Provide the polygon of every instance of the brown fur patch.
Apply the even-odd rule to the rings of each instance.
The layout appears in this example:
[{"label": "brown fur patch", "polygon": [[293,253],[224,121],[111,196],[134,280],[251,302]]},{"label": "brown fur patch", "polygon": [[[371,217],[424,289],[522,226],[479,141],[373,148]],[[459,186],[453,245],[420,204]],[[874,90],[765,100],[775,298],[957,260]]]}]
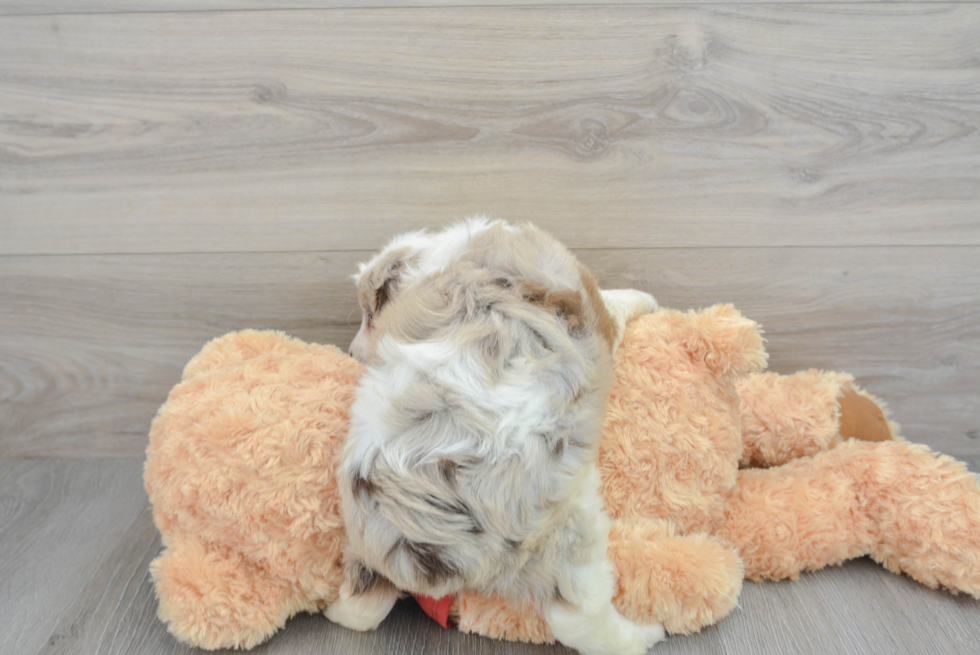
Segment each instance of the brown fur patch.
[{"label": "brown fur patch", "polygon": [[451,324],[466,310],[455,299],[437,286],[438,281],[433,281],[423,286],[412,288],[399,295],[398,301],[391,303],[377,323],[376,339],[385,334],[389,334],[398,341],[408,343],[417,343],[428,339]]},{"label": "brown fur patch", "polygon": [[577,292],[570,290],[562,290],[548,295],[545,308],[550,307],[557,315],[565,320],[570,334],[581,334],[587,326],[586,314],[581,295]]},{"label": "brown fur patch", "polygon": [[541,286],[525,281],[523,281],[520,288],[521,292],[521,297],[527,302],[539,305],[543,304],[547,295],[547,289]]},{"label": "brown fur patch", "polygon": [[440,472],[445,482],[451,485],[455,485],[456,481],[456,474],[460,464],[448,459],[442,459],[439,463]]},{"label": "brown fur patch", "polygon": [[362,309],[376,316],[392,298],[398,287],[399,278],[403,269],[410,262],[409,258],[410,252],[408,248],[400,248],[387,253],[368,270],[363,273],[358,283],[358,298]]},{"label": "brown fur patch", "polygon": [[596,328],[601,337],[606,341],[611,351],[616,347],[616,326],[602,299],[597,282],[592,274],[585,266],[580,264],[580,273],[583,285],[596,317]]},{"label": "brown fur patch", "polygon": [[354,475],[351,485],[352,491],[354,496],[360,496],[362,493],[368,496],[374,494],[377,488],[374,482],[364,477],[359,472]]},{"label": "brown fur patch", "polygon": [[380,577],[377,573],[367,568],[359,563],[357,563],[350,567],[349,573],[351,590],[354,595],[364,594],[374,587]]},{"label": "brown fur patch", "polygon": [[450,514],[467,517],[472,525],[466,530],[472,534],[482,534],[484,530],[470,508],[463,502],[457,499],[445,500],[430,494],[422,498],[426,503],[440,511]]},{"label": "brown fur patch", "polygon": [[550,455],[554,459],[560,461],[564,455],[565,445],[565,439],[558,435],[559,434],[551,433],[544,433],[539,435],[544,441]]},{"label": "brown fur patch", "polygon": [[375,311],[379,312],[389,300],[395,289],[396,281],[394,277],[389,277],[375,290]]},{"label": "brown fur patch", "polygon": [[389,553],[389,556],[399,549],[404,549],[414,561],[419,572],[429,585],[434,585],[453,577],[459,576],[461,572],[458,568],[444,558],[444,548],[437,545],[401,539]]},{"label": "brown fur patch", "polygon": [[466,505],[460,501],[456,500],[446,500],[430,494],[424,497],[424,501],[428,504],[443,512],[464,516],[472,517],[472,513]]},{"label": "brown fur patch", "polygon": [[564,289],[550,292],[542,286],[524,280],[520,284],[521,299],[535,305],[563,319],[570,334],[577,335],[583,333],[588,325],[586,311],[579,293],[570,289]]}]

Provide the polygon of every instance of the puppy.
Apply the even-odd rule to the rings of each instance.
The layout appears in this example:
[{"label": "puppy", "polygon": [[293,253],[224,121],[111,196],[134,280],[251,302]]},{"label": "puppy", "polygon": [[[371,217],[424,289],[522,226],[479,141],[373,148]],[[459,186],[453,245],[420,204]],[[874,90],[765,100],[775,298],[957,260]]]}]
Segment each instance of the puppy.
[{"label": "puppy", "polygon": [[651,295],[629,290],[600,292],[592,275],[556,240],[535,227],[477,218],[464,221],[436,233],[416,232],[397,237],[355,275],[363,318],[350,353],[367,365],[351,410],[351,423],[339,470],[342,507],[350,542],[345,555],[345,578],[338,600],[326,609],[327,618],[356,630],[374,629],[389,612],[401,590],[437,597],[467,590],[533,604],[540,609],[557,640],[584,653],[641,654],[665,636],[661,625],[638,626],[621,616],[612,605],[616,580],[606,556],[609,521],[605,514],[595,465],[606,396],[612,380],[612,356],[628,319],[657,308]]}]

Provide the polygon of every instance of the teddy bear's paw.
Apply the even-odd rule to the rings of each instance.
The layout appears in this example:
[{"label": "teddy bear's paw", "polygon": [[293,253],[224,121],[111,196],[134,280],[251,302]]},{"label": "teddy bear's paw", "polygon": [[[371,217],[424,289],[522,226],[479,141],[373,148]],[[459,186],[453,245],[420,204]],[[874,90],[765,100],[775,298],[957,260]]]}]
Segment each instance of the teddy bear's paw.
[{"label": "teddy bear's paw", "polygon": [[851,384],[846,384],[842,389],[838,400],[840,412],[839,431],[841,439],[855,438],[861,440],[874,442],[891,440],[893,436],[885,412],[873,398]]}]

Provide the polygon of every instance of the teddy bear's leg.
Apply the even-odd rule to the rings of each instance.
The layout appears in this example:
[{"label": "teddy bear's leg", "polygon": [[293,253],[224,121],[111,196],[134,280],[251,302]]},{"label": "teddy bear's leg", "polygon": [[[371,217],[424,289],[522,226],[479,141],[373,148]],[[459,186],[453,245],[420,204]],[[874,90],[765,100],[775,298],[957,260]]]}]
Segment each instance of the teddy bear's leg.
[{"label": "teddy bear's leg", "polygon": [[744,561],[746,577],[754,581],[796,579],[802,571],[817,569],[869,553],[874,543],[874,524],[862,510],[862,500],[848,469],[834,456],[839,449],[832,449],[808,458],[798,459],[782,466],[765,469],[741,469],[736,484],[730,493],[725,510],[725,520],[715,534],[736,548]]},{"label": "teddy bear's leg", "polygon": [[743,436],[743,452],[740,465],[756,467],[777,466],[803,456],[809,456],[828,449],[849,438],[871,441],[884,441],[898,435],[898,425],[888,421],[884,403],[860,389],[849,374],[809,370],[790,375],[781,375],[769,372],[751,375],[738,381],[737,388],[740,399],[740,414]]},{"label": "teddy bear's leg", "polygon": [[344,578],[338,599],[329,605],[324,612],[325,616],[332,621],[350,629],[360,631],[374,630],[387,616],[400,596],[399,592],[389,580],[370,570],[356,560],[349,560],[345,563]]},{"label": "teddy bear's leg", "polygon": [[726,521],[717,535],[737,548],[744,559],[747,577],[753,580],[795,578],[804,570],[813,570],[868,554],[894,572],[904,572],[928,586],[942,586],[980,598],[980,482],[960,462],[905,441],[866,442],[850,440],[830,450],[771,469],[742,469],[726,510]]},{"label": "teddy bear's leg", "polygon": [[[638,624],[661,623],[669,633],[688,634],[721,620],[735,608],[744,575],[741,560],[733,550],[709,535],[680,536],[669,522],[660,520],[633,519],[614,522],[610,534],[608,557],[617,571],[618,589],[613,603],[622,615]],[[554,637],[544,618],[531,607],[518,607],[498,598],[489,598],[465,593],[460,595],[451,612],[461,631],[476,633],[494,638],[552,644]]]},{"label": "teddy bear's leg", "polygon": [[876,444],[849,442],[839,447],[841,459],[848,462],[865,502],[865,512],[873,521],[877,536],[870,555],[892,572],[902,572],[931,588],[941,586],[954,591],[964,592],[980,600],[980,478],[967,470],[964,464],[948,456],[936,453],[925,446],[906,442],[885,442]]},{"label": "teddy bear's leg", "polygon": [[617,289],[615,290],[604,290],[600,292],[604,304],[616,328],[616,332],[613,350],[614,352],[622,341],[627,322],[634,318],[655,311],[659,307],[653,296],[647,293],[630,289]]},{"label": "teddy bear's leg", "polygon": [[159,603],[158,616],[179,641],[206,649],[231,648],[251,648],[265,640],[282,627],[286,620],[298,611],[315,609],[315,605],[303,602],[289,584],[274,578],[261,568],[234,554],[208,550],[197,540],[183,539],[163,551],[152,563],[150,569]]}]

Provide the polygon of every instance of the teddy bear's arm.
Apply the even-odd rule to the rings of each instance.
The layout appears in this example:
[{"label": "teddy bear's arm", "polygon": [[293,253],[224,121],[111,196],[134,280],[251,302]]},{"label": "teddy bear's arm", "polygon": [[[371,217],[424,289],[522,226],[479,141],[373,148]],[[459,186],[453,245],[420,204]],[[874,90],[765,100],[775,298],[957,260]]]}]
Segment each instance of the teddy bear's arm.
[{"label": "teddy bear's arm", "polygon": [[283,626],[289,617],[299,611],[312,611],[316,606],[296,592],[294,585],[273,575],[266,569],[227,549],[214,549],[193,536],[181,536],[175,538],[151,564],[150,571],[159,603],[158,616],[180,642],[210,650],[221,648],[251,648],[264,641]]},{"label": "teddy bear's arm", "polygon": [[[608,555],[617,572],[618,582],[614,604],[622,615],[639,624],[662,623],[667,632],[683,634],[693,633],[724,618],[734,609],[742,585],[743,571],[741,560],[735,552],[716,538],[704,534],[680,535],[672,524],[667,520],[635,518],[612,522]],[[537,643],[554,643],[554,638],[545,621],[533,607],[517,607],[501,599],[463,593],[457,599],[450,614],[461,630],[494,638]]]},{"label": "teddy bear's arm", "polygon": [[887,410],[882,402],[864,392],[855,384],[852,376],[845,373],[809,370],[790,375],[781,375],[769,372],[750,375],[737,382],[743,438],[743,451],[740,463],[741,467],[765,467],[781,465],[799,457],[810,456],[828,449],[851,437],[869,441],[886,440],[898,435],[898,426],[887,421]]}]

